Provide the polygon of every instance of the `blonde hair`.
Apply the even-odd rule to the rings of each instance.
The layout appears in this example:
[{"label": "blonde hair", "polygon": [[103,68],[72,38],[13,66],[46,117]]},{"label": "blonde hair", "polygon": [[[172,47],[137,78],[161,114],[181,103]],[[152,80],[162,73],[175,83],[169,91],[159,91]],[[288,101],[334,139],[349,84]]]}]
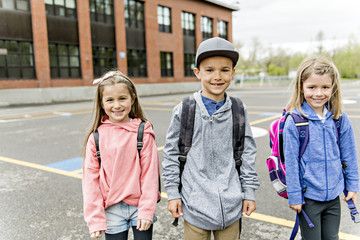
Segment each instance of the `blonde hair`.
[{"label": "blonde hair", "polygon": [[102,100],[104,87],[117,84],[124,84],[127,88],[131,97],[133,103],[129,115],[130,118],[139,118],[143,121],[148,121],[140,105],[137,93],[135,86],[131,80],[125,75],[121,72],[117,70],[112,70],[103,75],[103,76],[96,81],[100,82],[97,87],[92,114],[95,115],[94,121],[88,133],[87,133],[83,147],[83,154],[85,158],[85,151],[87,142],[90,135],[101,125],[101,121],[105,113],[105,112],[102,106]]},{"label": "blonde hair", "polygon": [[327,74],[331,77],[332,81],[332,93],[328,102],[328,106],[327,107],[329,111],[333,111],[333,118],[337,119],[341,116],[342,106],[342,101],[340,87],[340,75],[337,68],[332,61],[322,56],[306,58],[299,66],[297,71],[297,75],[295,81],[293,93],[291,98],[287,105],[287,111],[293,112],[296,108],[300,110],[301,113],[305,115],[301,108],[301,106],[304,100],[303,88],[303,84],[312,74],[321,75],[321,76]]}]

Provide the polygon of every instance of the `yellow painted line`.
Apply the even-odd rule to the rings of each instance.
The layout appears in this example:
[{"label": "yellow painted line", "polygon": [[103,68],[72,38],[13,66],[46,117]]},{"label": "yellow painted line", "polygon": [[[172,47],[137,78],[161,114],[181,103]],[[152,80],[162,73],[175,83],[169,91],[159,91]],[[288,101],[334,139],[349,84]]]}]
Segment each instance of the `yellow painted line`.
[{"label": "yellow painted line", "polygon": [[168,106],[170,104],[175,105],[181,102],[181,100],[164,100],[166,101],[150,102],[141,102],[141,105],[145,105],[150,106],[148,105],[155,106]]},{"label": "yellow painted line", "polygon": [[17,115],[9,116],[1,117],[1,119],[5,119],[20,118],[26,118],[30,116],[46,115],[52,114],[52,112],[44,112],[40,113],[35,113],[29,114]]},{"label": "yellow painted line", "polygon": [[358,236],[350,234],[339,232],[339,238],[345,240],[360,240],[360,236]]},{"label": "yellow painted line", "polygon": [[[92,113],[92,110],[82,110],[84,111],[72,112],[71,115],[76,115],[85,114]],[[66,111],[63,112],[66,113]]]},{"label": "yellow painted line", "polygon": [[[254,212],[249,216],[244,215],[247,219],[248,218],[259,221],[266,222],[273,224],[279,225],[291,228],[295,227],[294,226],[295,222],[290,220],[280,218],[272,216]],[[360,237],[358,236],[353,235],[345,233],[340,232],[339,235],[340,239],[347,240],[360,240]],[[161,196],[162,198],[167,199],[168,197],[166,193],[162,191]]]},{"label": "yellow painted line", "polygon": [[70,173],[77,174],[84,172],[83,171],[83,169],[77,169],[79,170],[75,170]]},{"label": "yellow painted line", "polygon": [[268,121],[276,119],[282,116],[280,115],[276,115],[278,116],[273,116],[269,117],[254,121],[250,122],[250,125],[253,125]]},{"label": "yellow painted line", "polygon": [[174,109],[172,108],[163,108],[149,107],[143,107],[144,110],[149,110],[164,111],[171,111]]},{"label": "yellow painted line", "polygon": [[168,199],[167,193],[163,192],[161,192],[161,198]]},{"label": "yellow painted line", "polygon": [[[249,111],[246,113],[251,114],[264,114],[265,112],[263,111]],[[279,113],[280,112],[273,112],[271,113],[273,114],[279,116],[280,116]],[[266,112],[266,113],[270,113],[272,112]]]},{"label": "yellow painted line", "polygon": [[32,168],[41,170],[58,174],[71,177],[77,178],[81,179],[82,177],[81,175],[77,175],[67,171],[62,170],[49,167],[34,163],[18,160],[0,156],[0,161],[6,162]]},{"label": "yellow painted line", "polygon": [[[293,221],[280,218],[263,214],[254,212],[249,216],[244,215],[247,219],[248,218],[259,221],[266,222],[270,223],[287,227],[292,228],[294,227],[295,222]],[[339,238],[345,240],[360,240],[360,236],[357,236],[350,234],[339,232]]]},{"label": "yellow painted line", "polygon": [[[48,167],[38,164],[22,161],[5,157],[0,156],[0,161],[6,162],[19,165],[28,167],[41,170],[58,174],[75,178],[82,179],[82,175],[81,175],[76,174],[82,171],[82,169],[76,170],[72,172],[69,172],[61,170]],[[254,212],[249,216],[244,216],[246,217],[254,220],[266,222],[291,228],[294,226],[294,222],[289,220],[284,219],[263,214]],[[358,236],[340,232],[339,235],[340,239],[347,240],[360,240],[360,237]],[[167,200],[168,196],[165,192],[161,192],[161,197]]]},{"label": "yellow painted line", "polygon": [[278,112],[282,112],[282,111],[284,107],[268,106],[250,106],[246,105],[246,109],[255,109],[253,108],[258,109],[274,109],[280,111]]},{"label": "yellow painted line", "polygon": [[51,115],[42,116],[34,117],[29,117],[23,118],[13,119],[16,120],[21,120],[21,121],[25,120],[29,120],[44,119],[58,117],[64,116],[60,114],[53,114]]},{"label": "yellow painted line", "polygon": [[295,227],[294,226],[294,221],[284,219],[272,216],[267,215],[254,212],[249,216],[247,216],[245,215],[246,218],[248,218],[260,221],[266,222],[283,226],[291,228]]}]

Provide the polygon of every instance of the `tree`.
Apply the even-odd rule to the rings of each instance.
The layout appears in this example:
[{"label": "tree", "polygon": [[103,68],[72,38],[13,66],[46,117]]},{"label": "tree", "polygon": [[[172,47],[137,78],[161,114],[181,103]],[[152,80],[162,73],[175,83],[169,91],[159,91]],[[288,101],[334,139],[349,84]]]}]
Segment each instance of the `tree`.
[{"label": "tree", "polygon": [[355,37],[349,39],[348,45],[345,46],[339,49],[335,55],[333,57],[334,62],[340,72],[342,78],[359,78],[360,76],[360,44]]}]

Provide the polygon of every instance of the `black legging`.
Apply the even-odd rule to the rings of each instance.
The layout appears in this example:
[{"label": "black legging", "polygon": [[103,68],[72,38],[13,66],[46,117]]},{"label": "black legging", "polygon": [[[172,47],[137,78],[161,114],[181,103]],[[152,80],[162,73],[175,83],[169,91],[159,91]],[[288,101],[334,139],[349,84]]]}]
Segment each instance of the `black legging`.
[{"label": "black legging", "polygon": [[330,201],[322,202],[312,200],[308,199],[305,199],[305,203],[303,206],[303,210],[305,211],[315,227],[310,229],[308,225],[302,214],[299,215],[301,234],[303,240],[339,240],[338,235],[341,215],[340,202],[339,196],[335,199]]},{"label": "black legging", "polygon": [[[132,226],[132,228],[134,235],[134,240],[152,240],[153,225],[151,225],[149,229],[145,231],[138,231],[140,230],[136,229],[136,226]],[[105,239],[108,240],[127,240],[128,238],[128,232],[130,231],[125,231],[115,234],[106,234],[105,232]]]}]

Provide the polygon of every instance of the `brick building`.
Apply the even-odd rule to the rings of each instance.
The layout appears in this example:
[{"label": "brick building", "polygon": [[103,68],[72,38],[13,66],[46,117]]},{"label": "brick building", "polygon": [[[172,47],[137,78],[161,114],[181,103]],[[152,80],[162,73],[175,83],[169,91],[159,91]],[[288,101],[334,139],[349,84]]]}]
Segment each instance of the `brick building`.
[{"label": "brick building", "polygon": [[129,76],[137,83],[166,83],[192,81],[196,80],[192,71],[197,46],[205,39],[216,36],[232,41],[232,11],[238,10],[236,7],[213,0],[59,0],[0,0],[0,89],[87,86],[91,85],[92,79],[99,76],[108,70],[116,67]]}]

